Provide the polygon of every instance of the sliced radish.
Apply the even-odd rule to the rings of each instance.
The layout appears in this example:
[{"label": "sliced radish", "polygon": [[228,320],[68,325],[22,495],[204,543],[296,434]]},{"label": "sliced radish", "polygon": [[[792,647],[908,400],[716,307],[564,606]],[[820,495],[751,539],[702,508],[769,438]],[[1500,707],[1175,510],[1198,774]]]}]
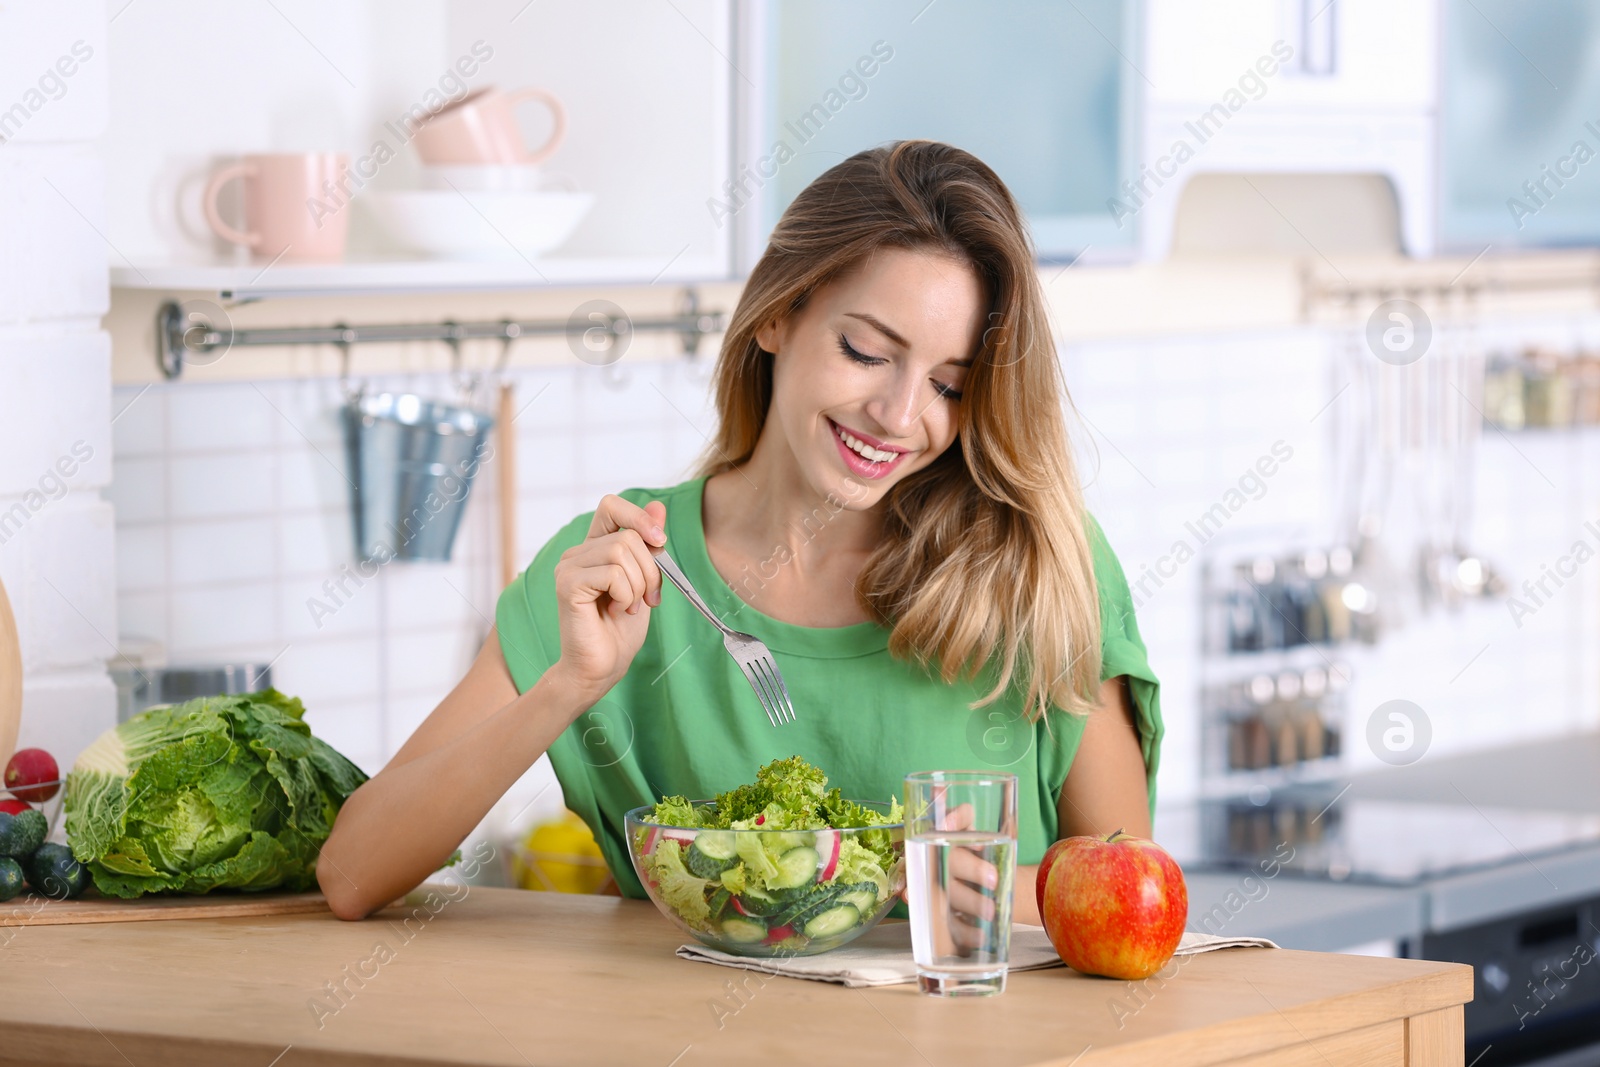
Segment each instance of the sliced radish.
[{"label": "sliced radish", "polygon": [[764,940],[763,944],[774,944],[782,941],[794,935],[795,931],[793,925],[784,925],[771,929]]},{"label": "sliced radish", "polygon": [[644,855],[653,855],[659,841],[664,838],[685,846],[693,841],[698,831],[692,829],[660,826],[652,824],[649,828],[645,840],[643,850]]},{"label": "sliced radish", "polygon": [[729,899],[735,911],[744,916],[749,917],[753,917],[751,913],[745,909],[741,902],[739,897],[735,895]]},{"label": "sliced radish", "polygon": [[838,830],[826,829],[815,831],[815,848],[821,858],[817,880],[819,882],[825,882],[833,878],[836,872],[841,848],[841,836]]}]

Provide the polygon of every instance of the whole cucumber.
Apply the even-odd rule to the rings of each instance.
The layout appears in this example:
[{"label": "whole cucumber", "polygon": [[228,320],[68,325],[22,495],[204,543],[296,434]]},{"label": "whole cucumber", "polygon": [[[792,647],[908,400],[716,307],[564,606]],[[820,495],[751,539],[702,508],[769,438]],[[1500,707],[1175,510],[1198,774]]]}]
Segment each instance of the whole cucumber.
[{"label": "whole cucumber", "polygon": [[82,894],[88,887],[90,878],[87,868],[74,858],[68,847],[54,843],[45,843],[39,847],[29,859],[26,870],[28,883],[37,892],[57,900],[74,898]]},{"label": "whole cucumber", "polygon": [[15,814],[0,812],[0,855],[22,860],[34,853],[43,842],[48,828],[43,812],[31,808]]}]

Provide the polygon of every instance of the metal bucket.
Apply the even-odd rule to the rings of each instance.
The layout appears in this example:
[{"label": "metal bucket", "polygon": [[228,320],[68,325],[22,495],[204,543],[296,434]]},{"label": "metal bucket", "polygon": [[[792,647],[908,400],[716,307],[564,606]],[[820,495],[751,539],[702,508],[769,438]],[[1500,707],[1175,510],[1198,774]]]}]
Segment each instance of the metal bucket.
[{"label": "metal bucket", "polygon": [[493,454],[489,434],[494,422],[488,414],[471,408],[429,401],[413,394],[381,394],[352,397],[343,409],[347,453],[351,475],[355,543],[359,558],[384,563],[392,559],[447,561],[479,466]]},{"label": "metal bucket", "polygon": [[118,690],[118,723],[123,722],[149,707],[160,704],[176,704],[198,697],[218,696],[259,692],[272,686],[271,664],[235,663],[184,666],[140,667],[128,660],[125,665],[111,664],[110,674]]}]

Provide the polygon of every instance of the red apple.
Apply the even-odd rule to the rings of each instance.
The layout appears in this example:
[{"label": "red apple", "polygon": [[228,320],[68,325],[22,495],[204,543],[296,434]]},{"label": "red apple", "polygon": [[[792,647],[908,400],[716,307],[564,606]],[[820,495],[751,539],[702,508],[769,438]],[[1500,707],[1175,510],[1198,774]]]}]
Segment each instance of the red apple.
[{"label": "red apple", "polygon": [[1173,955],[1183,934],[1188,908],[1187,888],[1180,868],[1172,856],[1151,840],[1129,836],[1120,830],[1106,837],[1082,836],[1065,839],[1050,866],[1043,890],[1042,919],[1051,940],[1065,964],[1081,973],[1130,980],[1141,980],[1159,971]]},{"label": "red apple", "polygon": [[1049,873],[1055,862],[1067,845],[1069,839],[1062,839],[1056,841],[1049,846],[1039,864],[1036,882],[1036,895],[1038,910],[1042,923],[1045,910],[1045,889]]},{"label": "red apple", "polygon": [[4,775],[4,787],[16,797],[25,801],[42,802],[55,796],[59,788],[59,769],[54,759],[45,749],[29,748],[16,751],[6,765]]}]

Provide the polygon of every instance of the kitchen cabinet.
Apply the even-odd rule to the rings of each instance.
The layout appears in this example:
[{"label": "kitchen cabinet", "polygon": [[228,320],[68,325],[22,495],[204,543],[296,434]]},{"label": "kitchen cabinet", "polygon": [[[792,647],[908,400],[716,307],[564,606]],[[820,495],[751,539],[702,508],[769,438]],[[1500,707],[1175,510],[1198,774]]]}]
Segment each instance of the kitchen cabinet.
[{"label": "kitchen cabinet", "polygon": [[1124,199],[1140,228],[1140,249],[1146,259],[1161,259],[1169,252],[1179,200],[1190,179],[1201,173],[1380,174],[1391,182],[1399,210],[1404,250],[1413,255],[1431,255],[1435,242],[1436,153],[1435,144],[1437,3],[1431,0],[1394,4],[1379,0],[1227,0],[1197,5],[1176,0],[1147,0],[1142,147],[1133,188]]},{"label": "kitchen cabinet", "polygon": [[1436,0],[1218,0],[1199,5],[1178,0],[1146,0],[1146,98],[1152,106],[1208,107],[1263,56],[1279,57],[1282,66],[1272,74],[1261,102],[1272,108],[1300,108],[1312,113],[1345,110],[1425,111],[1433,107],[1436,94],[1435,36],[1437,15]]},{"label": "kitchen cabinet", "polygon": [[315,915],[38,927],[15,932],[0,989],[0,1062],[124,1062],[194,1065],[290,1063],[640,1063],[810,1064],[821,1058],[852,1063],[1122,1064],[1462,1064],[1461,1005],[1470,996],[1471,970],[1449,963],[1243,948],[1187,957],[1178,979],[1131,984],[1086,977],[1062,968],[1012,974],[1004,995],[958,1002],[922,997],[911,985],[855,990],[814,981],[776,978],[678,959],[673,952],[684,936],[645,901],[456,886],[434,904],[387,909],[358,924]]},{"label": "kitchen cabinet", "polygon": [[977,154],[1007,182],[1027,215],[1038,251],[1043,258],[1070,258],[1090,248],[1092,258],[1132,246],[1133,232],[1105,210],[1133,163],[1138,97],[1138,6],[1114,0],[1081,0],[1070,5],[1041,0],[994,5],[975,0],[902,0],[866,5],[841,0],[761,1],[740,6],[742,53],[748,58],[734,180],[723,214],[738,225],[742,267],[752,266],[782,210],[819,173],[857,151],[891,140],[915,137],[946,141]]},{"label": "kitchen cabinet", "polygon": [[1476,254],[1488,243],[1498,248],[1581,245],[1600,241],[1600,116],[1593,103],[1600,97],[1600,10],[1590,4],[1527,4],[1509,0],[1447,0],[1444,13],[1442,70],[1440,236],[1446,246]]}]

